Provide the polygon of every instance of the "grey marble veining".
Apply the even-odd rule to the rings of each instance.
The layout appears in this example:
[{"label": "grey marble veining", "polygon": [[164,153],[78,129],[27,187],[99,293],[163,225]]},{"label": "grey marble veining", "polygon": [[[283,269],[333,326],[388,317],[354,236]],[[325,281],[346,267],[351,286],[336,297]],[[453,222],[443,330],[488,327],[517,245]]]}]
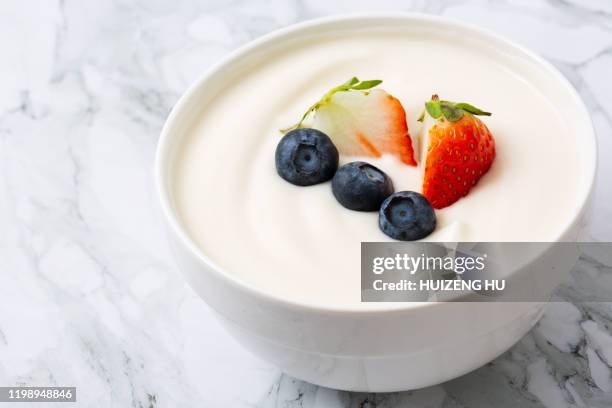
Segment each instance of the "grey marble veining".
[{"label": "grey marble veining", "polygon": [[[540,323],[511,350],[479,370],[444,384],[412,392],[385,394],[362,394],[323,389],[288,377],[243,351],[218,325],[207,306],[192,293],[178,274],[167,247],[151,176],[156,140],[167,113],[184,89],[213,63],[233,49],[273,29],[318,16],[345,12],[399,10],[440,14],[490,28],[533,49],[555,64],[576,86],[591,111],[599,139],[600,163],[593,216],[585,232],[585,240],[612,241],[612,2],[606,0],[412,1],[390,0],[344,2],[324,0],[221,1],[216,0],[0,1],[0,317],[0,385],[77,385],[79,406],[190,407],[386,407],[478,408],[485,407],[612,407],[612,304],[574,302],[588,286],[562,288]],[[587,274],[612,272],[610,267],[585,258],[574,272]]]}]

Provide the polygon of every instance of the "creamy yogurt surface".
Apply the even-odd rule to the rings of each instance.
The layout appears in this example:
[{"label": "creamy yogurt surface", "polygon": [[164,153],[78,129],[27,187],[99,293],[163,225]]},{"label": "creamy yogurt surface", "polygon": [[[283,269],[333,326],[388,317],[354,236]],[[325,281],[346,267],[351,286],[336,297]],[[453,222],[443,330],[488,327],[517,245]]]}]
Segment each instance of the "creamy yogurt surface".
[{"label": "creamy yogurt surface", "polygon": [[[415,139],[422,125],[417,120],[426,101],[436,92],[442,99],[469,102],[494,114],[482,119],[494,135],[497,155],[491,169],[466,196],[449,207],[437,211],[437,228],[426,240],[439,241],[550,241],[558,238],[577,204],[574,194],[580,182],[580,164],[574,153],[577,142],[552,104],[537,88],[494,55],[455,41],[431,35],[413,36],[362,32],[303,42],[277,52],[264,63],[251,67],[204,107],[188,130],[173,164],[173,204],[187,233],[208,257],[228,273],[270,294],[311,304],[360,307],[360,274],[360,243],[364,241],[392,241],[378,229],[378,214],[350,211],[341,206],[332,195],[330,182],[308,187],[297,187],[277,176],[274,160],[275,148],[281,136],[280,129],[296,122],[307,108],[329,89],[353,76],[363,79],[383,79],[380,87],[399,99],[406,110],[410,135]],[[406,190],[421,191],[421,174],[418,168],[408,166],[389,156],[377,158],[340,157],[340,164],[359,159],[379,167],[392,178],[396,191]]]}]

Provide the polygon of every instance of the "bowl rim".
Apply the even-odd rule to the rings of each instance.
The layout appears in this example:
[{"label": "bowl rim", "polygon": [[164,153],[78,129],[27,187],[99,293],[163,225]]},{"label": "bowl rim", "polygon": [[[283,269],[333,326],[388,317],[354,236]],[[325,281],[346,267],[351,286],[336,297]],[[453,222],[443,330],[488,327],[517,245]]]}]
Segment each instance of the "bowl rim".
[{"label": "bowl rim", "polygon": [[416,310],[426,307],[434,307],[445,302],[376,302],[372,308],[357,307],[348,305],[326,305],[293,300],[288,298],[274,295],[246,282],[227,272],[220,266],[209,258],[197,245],[182,226],[178,216],[171,205],[170,194],[166,177],[171,166],[167,164],[169,160],[169,152],[173,136],[170,130],[179,114],[208,79],[226,66],[238,60],[243,54],[291,34],[334,23],[367,20],[418,21],[422,23],[442,24],[452,29],[465,30],[476,36],[500,43],[509,48],[514,49],[547,71],[571,95],[580,111],[576,114],[586,119],[585,127],[589,134],[584,136],[590,143],[592,159],[590,168],[585,164],[589,184],[581,201],[572,217],[569,217],[556,240],[564,236],[575,224],[586,209],[593,192],[596,176],[598,154],[597,141],[592,119],[584,102],[575,88],[558,69],[542,57],[527,48],[491,31],[472,24],[443,16],[414,12],[361,12],[334,15],[306,20],[274,30],[247,43],[232,51],[210,67],[194,82],[186,90],[175,104],[165,122],[160,135],[155,155],[155,184],[163,215],[170,231],[191,254],[207,267],[207,273],[213,273],[236,289],[260,300],[278,304],[290,309],[304,311],[361,315]]}]

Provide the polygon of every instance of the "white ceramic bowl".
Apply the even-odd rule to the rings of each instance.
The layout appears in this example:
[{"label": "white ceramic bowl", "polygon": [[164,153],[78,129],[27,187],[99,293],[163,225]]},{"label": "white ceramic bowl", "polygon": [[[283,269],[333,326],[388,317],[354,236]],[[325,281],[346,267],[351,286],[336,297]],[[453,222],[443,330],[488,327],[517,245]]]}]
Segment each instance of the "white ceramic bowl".
[{"label": "white ceramic bowl", "polygon": [[[528,63],[531,79],[567,119],[570,129],[581,141],[577,154],[584,165],[583,188],[576,192],[580,205],[575,214],[568,214],[563,234],[557,240],[567,240],[575,237],[590,201],[596,166],[596,148],[594,132],[586,109],[577,93],[562,75],[546,61],[517,45],[486,31],[443,18],[416,14],[373,14],[334,17],[311,21],[273,32],[239,49],[209,71],[188,90],[175,106],[163,129],[157,152],[156,173],[158,190],[171,241],[179,266],[192,287],[216,312],[231,334],[248,349],[295,377],[317,384],[338,389],[381,392],[414,389],[442,382],[466,373],[488,362],[506,350],[523,336],[541,316],[544,304],[538,303],[434,303],[417,306],[397,304],[365,310],[329,308],[297,303],[289,299],[275,298],[245,284],[216,265],[194,244],[181,225],[173,207],[170,171],[175,149],[181,142],[187,125],[224,86],[233,73],[265,60],[270,50],[290,46],[291,41],[314,35],[332,35],[339,30],[361,30],[383,26],[405,28],[410,35],[418,35],[419,30],[435,30],[443,35],[459,36],[470,41],[471,46],[492,49]],[[551,291],[555,283],[551,280],[546,290]]]}]

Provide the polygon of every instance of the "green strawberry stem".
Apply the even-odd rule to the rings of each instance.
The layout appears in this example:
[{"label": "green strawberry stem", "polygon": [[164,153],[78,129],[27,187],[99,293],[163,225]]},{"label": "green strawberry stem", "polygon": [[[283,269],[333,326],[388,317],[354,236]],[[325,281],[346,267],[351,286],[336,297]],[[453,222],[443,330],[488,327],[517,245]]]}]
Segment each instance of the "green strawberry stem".
[{"label": "green strawberry stem", "polygon": [[338,92],[344,92],[354,90],[365,90],[373,88],[382,83],[382,80],[369,80],[361,81],[356,77],[352,77],[352,78],[340,85],[333,88],[323,95],[321,99],[311,106],[308,109],[301,118],[300,121],[292,126],[279,130],[284,134],[292,130],[302,127],[302,125],[309,115],[319,109],[324,104],[329,102],[334,94]]},{"label": "green strawberry stem", "polygon": [[[438,95],[433,95],[430,101],[425,103],[425,110],[433,119],[445,119],[450,122],[455,122],[461,119],[466,113],[481,116],[491,116],[491,113],[482,110],[470,104],[462,102],[458,103],[448,101],[440,100]],[[418,120],[422,122],[424,118],[424,112]]]}]

